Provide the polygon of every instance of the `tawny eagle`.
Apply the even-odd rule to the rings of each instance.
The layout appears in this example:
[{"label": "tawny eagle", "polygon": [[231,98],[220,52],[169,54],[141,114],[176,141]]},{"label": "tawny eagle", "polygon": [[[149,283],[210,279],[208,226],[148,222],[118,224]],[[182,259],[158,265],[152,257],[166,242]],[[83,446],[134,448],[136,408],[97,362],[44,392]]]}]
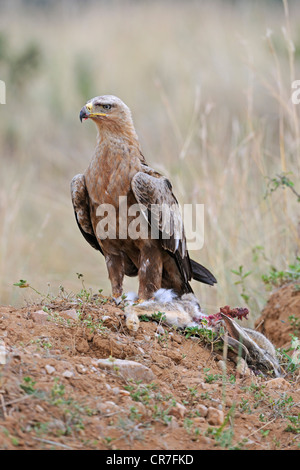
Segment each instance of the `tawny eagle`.
[{"label": "tawny eagle", "polygon": [[[81,232],[90,245],[104,255],[114,298],[122,296],[124,276],[138,276],[139,285],[138,294],[140,299],[149,299],[160,288],[172,289],[179,295],[192,291],[189,281],[193,279],[211,285],[217,281],[210,271],[198,263],[190,259],[186,244],[186,239],[179,205],[172,191],[172,186],[169,180],[148,166],[142,152],[134,126],[130,110],[119,98],[111,95],[103,95],[89,100],[80,112],[80,120],[92,119],[97,127],[97,143],[91,160],[85,172],[74,177],[71,183],[71,195],[76,219]],[[129,229],[129,225],[136,220],[137,214],[130,216],[130,207],[141,207],[140,215],[147,227],[148,236],[131,236],[128,232],[124,237],[124,226]],[[169,208],[167,221],[157,209],[162,206]],[[109,207],[113,209],[111,220],[108,216]],[[110,222],[114,230],[106,230]],[[100,224],[105,220],[106,226]],[[103,230],[99,230],[99,224]]]}]

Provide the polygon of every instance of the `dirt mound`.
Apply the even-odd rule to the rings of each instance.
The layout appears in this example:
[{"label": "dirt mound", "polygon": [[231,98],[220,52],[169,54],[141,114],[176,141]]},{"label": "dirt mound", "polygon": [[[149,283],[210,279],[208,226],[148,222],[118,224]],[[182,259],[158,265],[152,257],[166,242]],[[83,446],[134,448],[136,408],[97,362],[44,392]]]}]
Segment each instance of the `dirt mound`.
[{"label": "dirt mound", "polygon": [[299,408],[300,391],[294,376],[276,379],[253,375],[240,375],[231,361],[220,361],[223,354],[198,336],[187,335],[153,321],[142,322],[137,334],[126,330],[122,308],[117,308],[109,298],[97,297],[96,299],[52,300],[20,309],[0,307],[0,375],[0,449],[149,449],[153,450],[208,449],[297,449],[297,434],[299,430]]},{"label": "dirt mound", "polygon": [[286,347],[290,344],[292,335],[300,336],[300,284],[294,283],[282,287],[275,291],[270,297],[265,307],[262,312],[261,317],[256,320],[255,327],[264,334],[278,347]]}]

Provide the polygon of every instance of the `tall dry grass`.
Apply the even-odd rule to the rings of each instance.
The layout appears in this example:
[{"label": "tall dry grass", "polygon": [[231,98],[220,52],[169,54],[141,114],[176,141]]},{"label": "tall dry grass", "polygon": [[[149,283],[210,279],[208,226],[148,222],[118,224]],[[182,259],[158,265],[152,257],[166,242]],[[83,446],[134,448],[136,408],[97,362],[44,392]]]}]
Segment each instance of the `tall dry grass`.
[{"label": "tall dry grass", "polygon": [[[271,1],[251,2],[192,1],[172,2],[48,2],[47,8],[37,8],[36,3],[2,2],[0,9],[0,30],[8,52],[2,60],[0,43],[0,78],[7,82],[7,105],[0,105],[0,145],[1,153],[0,198],[1,223],[0,234],[0,303],[22,303],[24,291],[12,286],[14,282],[24,278],[41,291],[46,291],[48,282],[54,294],[62,284],[67,291],[81,288],[76,273],[83,273],[86,286],[110,292],[104,261],[83,239],[75,223],[69,192],[70,179],[86,167],[95,142],[95,129],[92,123],[79,124],[78,112],[86,100],[96,95],[109,93],[117,95],[130,106],[143,149],[149,164],[169,176],[180,203],[205,203],[205,242],[202,250],[190,255],[212,270],[218,279],[218,287],[212,288],[193,283],[196,293],[209,313],[224,304],[242,305],[241,288],[235,284],[237,277],[230,271],[241,266],[252,274],[247,277],[246,287],[254,317],[268,298],[260,277],[272,265],[285,269],[299,250],[299,205],[291,192],[279,190],[265,200],[267,178],[283,172],[290,172],[295,184],[299,184],[299,108],[291,103],[291,81],[299,78],[300,13],[296,3]],[[23,66],[19,75],[15,64],[26,48],[32,45],[38,49],[38,59],[29,71]],[[127,281],[126,288],[135,288],[136,281]]]}]

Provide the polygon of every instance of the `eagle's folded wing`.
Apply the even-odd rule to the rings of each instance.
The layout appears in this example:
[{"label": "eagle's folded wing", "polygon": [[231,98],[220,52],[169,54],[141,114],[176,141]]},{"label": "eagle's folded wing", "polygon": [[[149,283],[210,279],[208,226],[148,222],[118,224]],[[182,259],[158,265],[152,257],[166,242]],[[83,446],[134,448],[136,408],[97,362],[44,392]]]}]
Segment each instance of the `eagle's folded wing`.
[{"label": "eagle's folded wing", "polygon": [[162,247],[175,257],[178,266],[185,282],[189,281],[192,276],[192,271],[189,257],[187,249],[185,233],[179,204],[172,191],[172,185],[168,179],[154,172],[155,176],[144,172],[138,172],[132,179],[131,184],[132,190],[138,203],[140,204],[141,210],[151,227],[152,232],[158,235]]},{"label": "eagle's folded wing", "polygon": [[71,184],[71,196],[76,220],[79,228],[82,234],[89,244],[94,248],[100,251],[103,255],[103,253],[95,235],[92,225],[90,217],[89,200],[89,196],[86,188],[84,174],[78,174],[72,179]]},{"label": "eagle's folded wing", "polygon": [[214,285],[217,281],[213,274],[206,268],[189,257],[183,223],[180,208],[177,200],[172,191],[172,186],[169,180],[156,172],[152,171],[149,167],[145,167],[143,172],[138,172],[132,179],[131,186],[138,203],[142,205],[141,209],[149,224],[159,231],[161,243],[162,247],[175,257],[177,265],[186,284],[191,278],[210,285]]},{"label": "eagle's folded wing", "polygon": [[[91,221],[90,214],[89,195],[85,183],[84,175],[78,174],[71,180],[71,196],[76,220],[79,228],[83,236],[92,247],[104,254],[95,234]],[[124,260],[125,275],[132,277],[136,276],[138,272],[138,269],[125,253],[123,254]]]}]

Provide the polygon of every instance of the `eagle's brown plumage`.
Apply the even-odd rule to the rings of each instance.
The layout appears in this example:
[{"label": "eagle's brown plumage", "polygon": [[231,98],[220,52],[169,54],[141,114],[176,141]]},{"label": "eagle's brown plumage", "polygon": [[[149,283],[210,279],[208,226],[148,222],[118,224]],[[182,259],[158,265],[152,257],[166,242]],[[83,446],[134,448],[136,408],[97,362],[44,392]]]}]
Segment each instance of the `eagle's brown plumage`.
[{"label": "eagle's brown plumage", "polygon": [[[90,118],[96,123],[98,131],[97,144],[92,158],[85,172],[74,177],[71,183],[71,195],[77,223],[86,240],[104,255],[114,298],[121,296],[124,275],[139,277],[139,298],[144,299],[150,298],[160,287],[173,289],[179,295],[192,291],[189,282],[192,278],[212,286],[216,281],[213,275],[205,268],[189,258],[178,202],[173,194],[170,181],[148,166],[142,153],[133,123],[130,110],[118,97],[106,95],[91,99],[80,111],[80,120]],[[115,207],[116,238],[100,238],[96,227],[103,218],[97,210],[103,203]],[[143,221],[149,234],[147,238],[121,237],[122,229],[136,219],[136,213],[130,216],[129,208],[134,204],[139,204],[144,216]],[[169,226],[154,208],[163,204],[170,208],[170,222]],[[119,206],[119,196],[126,196],[126,207]],[[150,233],[154,228],[158,234],[157,239],[151,239]],[[177,236],[172,230],[177,227]]]}]

